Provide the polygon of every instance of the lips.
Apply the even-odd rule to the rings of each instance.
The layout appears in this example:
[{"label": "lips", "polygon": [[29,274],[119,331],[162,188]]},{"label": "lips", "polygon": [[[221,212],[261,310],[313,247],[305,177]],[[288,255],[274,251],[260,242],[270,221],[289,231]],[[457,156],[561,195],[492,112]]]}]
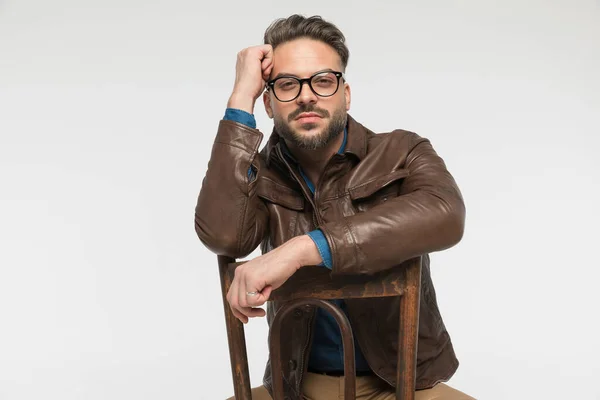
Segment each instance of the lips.
[{"label": "lips", "polygon": [[299,115],[296,119],[296,120],[303,121],[310,121],[320,119],[321,117],[320,115],[316,113],[311,112],[309,113],[303,113]]}]

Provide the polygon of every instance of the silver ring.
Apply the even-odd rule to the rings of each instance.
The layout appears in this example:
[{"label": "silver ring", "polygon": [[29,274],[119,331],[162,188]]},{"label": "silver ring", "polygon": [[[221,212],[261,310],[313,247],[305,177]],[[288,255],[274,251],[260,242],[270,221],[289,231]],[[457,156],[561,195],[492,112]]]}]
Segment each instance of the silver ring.
[{"label": "silver ring", "polygon": [[249,296],[256,296],[257,294],[257,292],[247,292],[245,293]]}]

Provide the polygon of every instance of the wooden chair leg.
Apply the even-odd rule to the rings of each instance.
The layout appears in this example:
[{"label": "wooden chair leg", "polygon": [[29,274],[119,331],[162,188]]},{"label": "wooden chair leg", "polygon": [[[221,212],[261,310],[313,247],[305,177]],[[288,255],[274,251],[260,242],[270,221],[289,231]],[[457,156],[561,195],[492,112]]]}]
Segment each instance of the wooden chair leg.
[{"label": "wooden chair leg", "polygon": [[243,323],[234,316],[226,297],[230,287],[232,280],[228,270],[228,265],[236,260],[223,256],[218,256],[218,260],[226,325],[234,390],[234,395],[236,400],[252,400],[251,393],[248,364],[245,337]]},{"label": "wooden chair leg", "polygon": [[418,335],[420,292],[421,262],[420,257],[405,268],[406,277],[404,281],[406,284],[406,290],[400,299],[400,319],[398,349],[398,361],[396,395],[396,399],[401,400],[414,400],[415,394]]},{"label": "wooden chair leg", "polygon": [[283,305],[277,312],[273,320],[271,329],[270,346],[270,353],[274,400],[284,400],[280,335],[283,321],[296,307],[307,305],[313,305],[324,309],[332,315],[340,328],[342,336],[343,348],[345,381],[344,394],[344,399],[355,399],[356,395],[355,370],[355,355],[354,342],[352,330],[350,323],[343,311],[334,304],[321,299],[312,298],[298,299],[290,301]]}]

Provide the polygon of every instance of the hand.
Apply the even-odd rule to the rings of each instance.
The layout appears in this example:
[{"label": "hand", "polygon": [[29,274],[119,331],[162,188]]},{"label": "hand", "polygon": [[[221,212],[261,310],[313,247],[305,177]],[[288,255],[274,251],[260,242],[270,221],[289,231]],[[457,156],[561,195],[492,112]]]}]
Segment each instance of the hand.
[{"label": "hand", "polygon": [[[226,297],[235,317],[244,323],[248,323],[248,318],[265,316],[265,310],[260,308],[268,299],[272,291],[280,287],[300,268],[306,265],[315,265],[319,263],[320,257],[315,244],[306,234],[292,239],[275,249],[243,264],[236,268],[234,278]],[[248,296],[246,292],[257,292],[256,296]]]},{"label": "hand", "polygon": [[236,75],[233,91],[228,103],[228,107],[241,109],[252,114],[255,102],[262,92],[266,82],[269,78],[273,65],[273,50],[271,45],[260,45],[244,49],[237,54]]}]

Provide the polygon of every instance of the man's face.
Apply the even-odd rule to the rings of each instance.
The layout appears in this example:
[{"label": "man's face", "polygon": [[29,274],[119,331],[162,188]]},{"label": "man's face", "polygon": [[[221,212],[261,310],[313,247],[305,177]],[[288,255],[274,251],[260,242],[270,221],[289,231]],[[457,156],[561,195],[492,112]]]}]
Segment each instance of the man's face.
[{"label": "man's face", "polygon": [[[271,90],[264,93],[263,98],[267,114],[274,119],[275,130],[292,145],[304,149],[318,149],[324,147],[339,135],[343,131],[346,124],[347,112],[350,106],[350,88],[341,78],[339,88],[333,96],[323,97],[316,95],[310,88],[307,83],[303,84],[300,94],[296,99],[288,102],[282,102],[277,99]],[[336,51],[328,45],[322,42],[303,38],[279,45],[273,52],[273,68],[271,74],[271,80],[282,74],[299,78],[308,78],[318,72],[325,70],[342,71],[340,58]],[[315,118],[298,118],[302,113],[314,112],[319,116]]]}]

